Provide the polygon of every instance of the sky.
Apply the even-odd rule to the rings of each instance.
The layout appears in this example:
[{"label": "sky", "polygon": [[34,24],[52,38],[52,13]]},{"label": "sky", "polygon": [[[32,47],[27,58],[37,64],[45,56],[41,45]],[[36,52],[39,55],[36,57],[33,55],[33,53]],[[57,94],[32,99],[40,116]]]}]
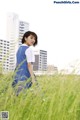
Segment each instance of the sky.
[{"label": "sky", "polygon": [[30,26],[29,25],[29,30],[36,32],[38,36],[38,46],[34,48],[37,49],[47,50],[48,58],[48,64],[51,64],[58,67],[60,69],[64,69],[66,65],[67,66],[71,64],[71,63],[77,60],[80,60],[80,4],[55,4],[54,5],[53,0],[5,0],[0,0],[0,39],[6,39],[6,21],[7,13],[11,12],[14,13],[18,14],[20,20],[28,22]]}]

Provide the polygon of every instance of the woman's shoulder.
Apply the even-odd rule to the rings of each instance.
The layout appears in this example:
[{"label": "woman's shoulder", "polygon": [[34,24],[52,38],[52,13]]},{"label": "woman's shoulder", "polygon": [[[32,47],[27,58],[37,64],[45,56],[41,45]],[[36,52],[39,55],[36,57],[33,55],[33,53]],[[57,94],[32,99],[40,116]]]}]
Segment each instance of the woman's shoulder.
[{"label": "woman's shoulder", "polygon": [[31,51],[29,52],[33,52],[33,49],[30,47],[29,46],[27,50],[26,48],[26,52]]}]

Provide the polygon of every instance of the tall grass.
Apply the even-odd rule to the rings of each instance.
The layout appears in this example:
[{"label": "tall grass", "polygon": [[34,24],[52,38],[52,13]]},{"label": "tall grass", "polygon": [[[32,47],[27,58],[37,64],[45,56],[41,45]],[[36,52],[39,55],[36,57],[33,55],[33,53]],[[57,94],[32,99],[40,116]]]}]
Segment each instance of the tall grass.
[{"label": "tall grass", "polygon": [[43,76],[37,77],[38,83],[38,84],[35,83],[32,87],[26,90],[24,89],[17,97],[15,94],[15,88],[14,90],[11,86],[12,80],[12,74],[8,74],[6,75],[2,75],[0,78],[0,111],[9,111],[9,116],[10,120],[80,120],[80,76],[76,75],[65,75]]}]

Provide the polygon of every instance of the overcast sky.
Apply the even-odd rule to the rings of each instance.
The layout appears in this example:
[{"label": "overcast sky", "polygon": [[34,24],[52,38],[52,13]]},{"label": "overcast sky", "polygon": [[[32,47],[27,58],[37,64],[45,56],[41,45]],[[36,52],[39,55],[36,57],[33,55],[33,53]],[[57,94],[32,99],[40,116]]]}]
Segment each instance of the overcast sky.
[{"label": "overcast sky", "polygon": [[30,25],[29,29],[32,31],[36,32],[38,35],[38,41],[39,39],[38,47],[34,48],[36,49],[38,48],[40,49],[47,50],[48,54],[48,64],[52,64],[58,67],[59,68],[63,68],[67,65],[76,60],[80,60],[80,4],[55,4],[54,5],[53,0],[0,0],[0,39],[7,39],[5,38],[6,28],[6,17],[8,12],[13,12],[19,15],[19,19],[25,21],[29,23]]}]

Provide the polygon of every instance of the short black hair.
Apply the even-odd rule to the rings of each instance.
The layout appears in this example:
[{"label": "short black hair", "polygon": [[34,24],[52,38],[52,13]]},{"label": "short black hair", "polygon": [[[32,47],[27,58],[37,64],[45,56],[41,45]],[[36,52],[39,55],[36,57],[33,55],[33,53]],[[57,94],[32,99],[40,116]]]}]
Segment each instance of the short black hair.
[{"label": "short black hair", "polygon": [[36,46],[38,42],[37,38],[37,34],[36,33],[31,31],[28,31],[24,33],[22,40],[22,44],[25,43],[25,36],[26,38],[31,35],[34,36],[35,40],[35,44],[34,42],[33,46]]}]

